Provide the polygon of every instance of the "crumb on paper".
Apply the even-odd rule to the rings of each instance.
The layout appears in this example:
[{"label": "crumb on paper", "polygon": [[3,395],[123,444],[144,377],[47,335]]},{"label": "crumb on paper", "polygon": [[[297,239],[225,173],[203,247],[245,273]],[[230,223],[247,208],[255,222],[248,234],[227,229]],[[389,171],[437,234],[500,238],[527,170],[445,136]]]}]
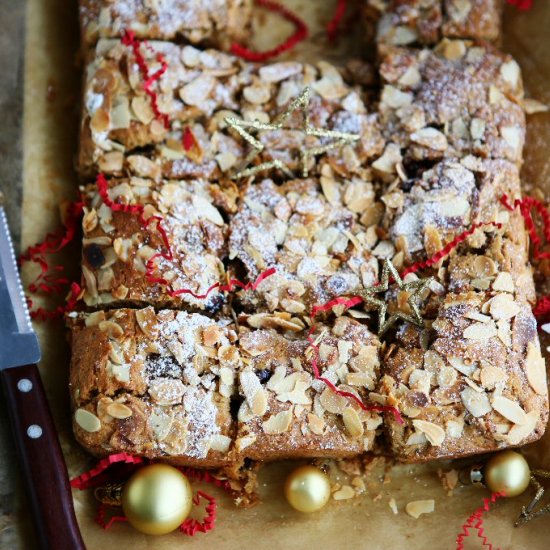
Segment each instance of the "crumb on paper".
[{"label": "crumb on paper", "polygon": [[398,508],[396,502],[394,497],[390,498],[389,503],[388,503],[391,510],[392,510],[393,514],[397,515],[399,513]]},{"label": "crumb on paper", "polygon": [[428,499],[424,500],[420,500],[408,502],[406,506],[406,513],[417,520],[422,514],[433,513],[435,509],[435,501],[432,499]]},{"label": "crumb on paper", "polygon": [[459,478],[458,475],[458,471],[454,469],[449,470],[451,471],[446,471],[438,470],[438,476],[441,481],[443,488],[447,491],[447,495],[452,497],[453,491],[457,486]]},{"label": "crumb on paper", "polygon": [[349,485],[344,485],[340,489],[333,493],[333,499],[338,501],[341,500],[347,500],[355,497],[357,495],[356,494],[353,488]]}]

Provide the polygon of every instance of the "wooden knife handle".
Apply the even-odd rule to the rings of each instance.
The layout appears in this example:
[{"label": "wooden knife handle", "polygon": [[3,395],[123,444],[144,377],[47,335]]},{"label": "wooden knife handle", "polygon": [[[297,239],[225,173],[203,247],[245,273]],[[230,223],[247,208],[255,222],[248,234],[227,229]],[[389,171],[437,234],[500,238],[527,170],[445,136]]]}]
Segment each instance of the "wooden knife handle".
[{"label": "wooden knife handle", "polygon": [[25,479],[36,527],[39,544],[42,550],[86,550],[80,534],[73,507],[73,501],[65,463],[38,369],[35,364],[1,370],[1,375],[14,438],[23,475]]}]

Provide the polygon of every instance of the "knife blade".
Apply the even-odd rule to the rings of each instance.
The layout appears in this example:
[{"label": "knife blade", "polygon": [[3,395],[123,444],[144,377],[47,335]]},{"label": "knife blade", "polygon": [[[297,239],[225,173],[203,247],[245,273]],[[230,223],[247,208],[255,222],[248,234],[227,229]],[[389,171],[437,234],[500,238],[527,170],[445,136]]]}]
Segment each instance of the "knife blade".
[{"label": "knife blade", "polygon": [[44,550],[85,550],[75,517],[68,475],[45,393],[36,363],[40,358],[40,349],[36,335],[33,330],[15,259],[15,255],[4,209],[0,204],[0,374],[13,435],[19,457],[19,462],[27,488],[40,548]]}]

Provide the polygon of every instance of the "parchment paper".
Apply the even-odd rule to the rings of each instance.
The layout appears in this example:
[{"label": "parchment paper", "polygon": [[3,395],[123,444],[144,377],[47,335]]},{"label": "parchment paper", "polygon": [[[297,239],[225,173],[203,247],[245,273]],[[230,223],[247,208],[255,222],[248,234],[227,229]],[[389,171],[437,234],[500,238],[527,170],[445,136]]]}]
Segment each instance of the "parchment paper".
[{"label": "parchment paper", "polygon": [[[237,510],[228,499],[214,489],[221,503],[217,528],[207,535],[199,534],[192,539],[177,533],[159,538],[142,536],[127,525],[117,525],[105,532],[94,523],[95,505],[90,492],[74,493],[79,523],[89,550],[123,549],[142,550],[146,549],[165,550],[181,547],[237,549],[246,548],[288,549],[327,548],[387,549],[454,548],[456,536],[462,523],[489,492],[471,487],[455,489],[454,496],[447,496],[436,474],[438,468],[449,469],[458,465],[435,463],[423,466],[397,466],[392,469],[389,483],[382,484],[382,471],[376,470],[368,479],[366,496],[341,503],[332,502],[320,513],[308,516],[293,512],[282,499],[282,484],[285,474],[293,465],[287,463],[266,466],[260,475],[263,504],[249,510]],[[62,198],[74,198],[77,182],[72,166],[76,143],[77,111],[80,75],[76,62],[77,34],[76,1],[56,0],[28,0],[25,103],[25,147],[23,245],[28,245],[40,239],[58,224],[58,204]],[[525,13],[507,9],[505,47],[514,54],[523,68],[528,91],[532,97],[550,103],[550,58],[547,54],[550,43],[550,4],[544,0],[535,0],[533,11]],[[38,324],[44,357],[41,367],[71,476],[79,474],[95,462],[80,449],[71,436],[67,386],[68,356],[65,333],[62,326]],[[512,526],[522,506],[527,504],[533,495],[530,491],[521,497],[499,502],[489,514],[486,525],[490,540],[498,547],[535,550],[547,548],[550,515],[517,529]],[[312,60],[323,58],[337,59],[361,51],[360,32],[333,48],[324,41],[323,27],[334,8],[335,0],[286,0],[286,4],[302,15],[312,30],[312,39],[293,53],[295,57]],[[530,116],[524,175],[529,188],[547,189],[550,184],[550,114]],[[262,13],[255,22],[260,29],[256,45],[273,45],[290,26]],[[527,451],[532,465],[550,469],[550,438],[550,433]],[[435,512],[415,520],[405,513],[406,502],[423,498],[435,498]],[[395,516],[387,503],[393,496],[400,512]],[[467,548],[481,548],[480,543],[472,536]]]}]

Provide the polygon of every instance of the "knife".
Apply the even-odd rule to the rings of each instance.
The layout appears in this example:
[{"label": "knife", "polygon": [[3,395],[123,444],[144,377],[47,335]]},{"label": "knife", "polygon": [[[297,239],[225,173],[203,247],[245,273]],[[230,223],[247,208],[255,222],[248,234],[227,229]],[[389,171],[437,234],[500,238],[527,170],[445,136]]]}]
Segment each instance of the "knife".
[{"label": "knife", "polygon": [[16,264],[15,256],[4,209],[0,203],[0,375],[21,469],[25,479],[40,548],[44,550],[85,550],[74,512],[72,497],[68,479],[68,474],[38,369],[36,365],[41,356],[38,340],[33,330],[27,305]]}]

